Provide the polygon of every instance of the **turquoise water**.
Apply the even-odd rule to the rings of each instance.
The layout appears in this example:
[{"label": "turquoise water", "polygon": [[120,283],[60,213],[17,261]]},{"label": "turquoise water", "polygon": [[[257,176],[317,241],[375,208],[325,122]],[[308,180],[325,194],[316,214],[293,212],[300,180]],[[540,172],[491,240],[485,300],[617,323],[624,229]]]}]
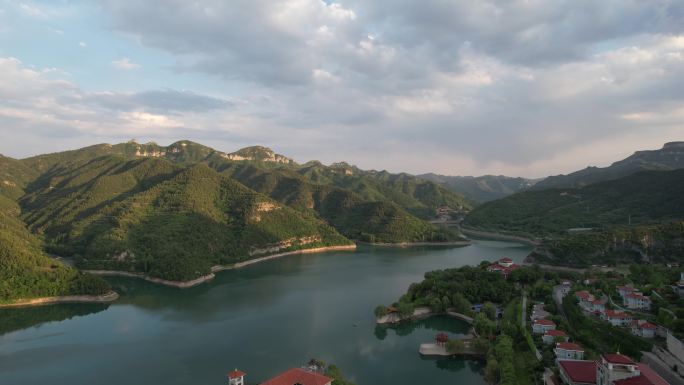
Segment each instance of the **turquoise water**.
[{"label": "turquoise water", "polygon": [[337,364],[348,377],[361,385],[394,384],[483,384],[481,362],[462,359],[422,359],[418,353],[419,344],[431,341],[436,333],[443,330],[454,336],[465,334],[468,326],[459,321],[438,317],[395,328],[376,327],[372,311],[377,304],[389,304],[403,294],[410,283],[420,281],[426,271],[463,265],[508,256],[519,262],[531,251],[530,247],[509,242],[477,241],[474,245],[461,248],[390,249],[362,247],[358,251],[294,256],[221,273],[210,283],[184,290],[159,286],[141,280],[118,278],[110,280],[122,297],[112,305],[65,305],[0,311],[0,384],[117,384],[224,384],[226,372],[236,367],[248,373],[247,383],[256,384],[290,367],[299,366],[313,357]]}]

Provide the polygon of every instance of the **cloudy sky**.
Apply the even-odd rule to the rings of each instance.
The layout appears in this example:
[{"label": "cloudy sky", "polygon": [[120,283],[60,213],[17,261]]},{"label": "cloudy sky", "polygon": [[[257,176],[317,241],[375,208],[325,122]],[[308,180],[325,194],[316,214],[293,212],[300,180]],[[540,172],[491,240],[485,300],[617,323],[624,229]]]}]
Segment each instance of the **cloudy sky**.
[{"label": "cloudy sky", "polygon": [[659,148],[665,141],[684,140],[684,0],[532,0],[522,1],[412,0],[205,0],[18,1],[0,0],[0,153],[15,157],[133,139],[167,144],[186,138],[229,152],[248,145],[262,144],[301,162],[312,159],[329,162],[345,160],[365,168],[458,175],[491,173],[534,177],[567,172],[590,165],[606,165],[641,149]]}]

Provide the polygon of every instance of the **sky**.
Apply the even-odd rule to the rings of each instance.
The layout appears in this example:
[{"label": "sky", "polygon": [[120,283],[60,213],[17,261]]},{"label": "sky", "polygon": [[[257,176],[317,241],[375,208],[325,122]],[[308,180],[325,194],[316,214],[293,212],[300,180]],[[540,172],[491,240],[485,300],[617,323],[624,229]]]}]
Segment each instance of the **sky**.
[{"label": "sky", "polygon": [[133,139],[165,145],[186,138],[228,153],[249,145],[265,145],[302,163],[314,159],[327,163],[345,161],[366,169],[457,175],[497,174],[536,177],[566,173],[591,165],[606,166],[639,150],[660,148],[664,142],[684,140],[684,0],[517,0],[505,1],[434,0],[197,0],[26,1],[0,0],[0,154],[19,158],[102,143],[118,143]]}]

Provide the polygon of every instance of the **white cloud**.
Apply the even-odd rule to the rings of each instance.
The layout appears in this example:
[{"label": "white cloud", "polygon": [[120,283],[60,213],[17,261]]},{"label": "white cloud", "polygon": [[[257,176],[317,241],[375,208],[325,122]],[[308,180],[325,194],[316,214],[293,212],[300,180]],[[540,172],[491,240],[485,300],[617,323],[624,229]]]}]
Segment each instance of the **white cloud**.
[{"label": "white cloud", "polygon": [[88,47],[87,46],[87,44],[85,42],[81,41],[78,43],[79,47],[84,48]]},{"label": "white cloud", "polygon": [[112,61],[111,64],[116,68],[122,70],[132,70],[140,68],[140,65],[137,64],[133,62],[128,58],[126,57],[120,58],[122,59]]}]

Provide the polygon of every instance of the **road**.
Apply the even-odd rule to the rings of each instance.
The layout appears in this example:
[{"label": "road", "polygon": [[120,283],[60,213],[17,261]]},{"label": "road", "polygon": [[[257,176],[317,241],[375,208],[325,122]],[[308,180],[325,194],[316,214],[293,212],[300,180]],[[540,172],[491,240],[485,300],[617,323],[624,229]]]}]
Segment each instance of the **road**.
[{"label": "road", "polygon": [[526,329],[526,316],[527,302],[527,298],[526,293],[527,292],[523,291],[522,296],[522,300],[521,319],[521,326]]}]

